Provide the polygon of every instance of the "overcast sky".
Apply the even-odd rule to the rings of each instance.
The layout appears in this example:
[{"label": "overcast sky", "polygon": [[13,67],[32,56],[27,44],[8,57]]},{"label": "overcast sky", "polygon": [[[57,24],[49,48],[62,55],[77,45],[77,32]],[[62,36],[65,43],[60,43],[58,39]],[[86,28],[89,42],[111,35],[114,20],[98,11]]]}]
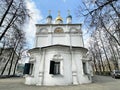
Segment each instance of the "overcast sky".
[{"label": "overcast sky", "polygon": [[[55,19],[58,13],[58,10],[60,10],[60,13],[64,21],[64,23],[67,21],[65,21],[67,14],[67,12],[69,9],[73,18],[73,23],[81,23],[83,22],[79,16],[79,19],[76,15],[76,13],[77,7],[81,4],[81,0],[26,0],[27,4],[27,8],[30,10],[30,14],[32,18],[31,19],[29,22],[30,23],[27,23],[25,28],[28,45],[29,48],[33,48],[34,47],[35,35],[35,24],[44,23],[45,23],[45,20],[48,14],[48,10],[51,10],[51,14],[53,18],[54,19]],[[85,30],[84,31],[85,33]]]}]

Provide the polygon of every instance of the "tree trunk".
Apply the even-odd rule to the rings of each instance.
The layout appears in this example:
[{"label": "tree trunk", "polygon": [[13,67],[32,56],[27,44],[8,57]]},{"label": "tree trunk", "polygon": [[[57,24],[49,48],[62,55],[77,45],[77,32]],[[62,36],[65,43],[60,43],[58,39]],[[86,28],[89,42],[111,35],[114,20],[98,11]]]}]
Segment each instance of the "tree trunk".
[{"label": "tree trunk", "polygon": [[9,63],[10,60],[12,56],[13,52],[13,50],[12,50],[8,59],[7,62],[6,62],[4,67],[1,73],[1,77],[3,75],[8,63]]},{"label": "tree trunk", "polygon": [[98,47],[98,48],[100,59],[102,66],[101,64],[103,72],[105,72],[105,69],[103,61],[101,54],[101,52],[99,46]]},{"label": "tree trunk", "polygon": [[20,55],[19,55],[16,61],[15,66],[13,72],[13,76],[14,76],[16,72],[16,68],[19,60],[20,59]]},{"label": "tree trunk", "polygon": [[109,60],[105,49],[104,44],[101,37],[100,30],[99,32],[99,36],[103,49],[107,62],[108,68],[109,66],[109,70],[111,73],[111,68]]},{"label": "tree trunk", "polygon": [[91,51],[93,58],[93,59],[95,70],[97,73],[98,71],[95,58],[94,52],[91,50]]},{"label": "tree trunk", "polygon": [[100,75],[102,73],[100,60],[99,61],[98,54],[98,53],[94,45],[94,49],[96,53],[96,58],[98,62],[99,72]]},{"label": "tree trunk", "polygon": [[0,26],[1,28],[3,21],[4,23],[4,20],[8,13],[10,9],[10,7],[11,7],[14,0],[11,0],[11,1],[7,9],[3,15],[1,20],[0,22]]},{"label": "tree trunk", "polygon": [[11,58],[10,67],[8,72],[8,76],[10,76],[11,71],[13,63],[15,52],[16,54],[16,50],[18,46],[19,42],[20,39],[19,39],[16,44],[13,52],[13,56]]},{"label": "tree trunk", "polygon": [[119,69],[118,65],[118,61],[116,57],[115,52],[112,45],[110,40],[109,39],[109,43],[112,50],[111,53],[112,51],[111,55],[112,53],[114,57],[114,62],[115,68],[113,69]]},{"label": "tree trunk", "polygon": [[4,41],[3,46],[0,51],[0,56],[1,56],[5,48],[5,43]]}]

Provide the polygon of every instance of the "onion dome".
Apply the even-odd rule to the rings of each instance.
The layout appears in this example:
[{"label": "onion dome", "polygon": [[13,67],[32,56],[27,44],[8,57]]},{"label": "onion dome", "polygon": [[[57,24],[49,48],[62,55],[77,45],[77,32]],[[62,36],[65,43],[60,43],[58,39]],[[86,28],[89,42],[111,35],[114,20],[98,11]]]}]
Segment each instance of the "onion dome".
[{"label": "onion dome", "polygon": [[51,18],[52,20],[52,16],[50,15],[48,15],[47,18]]},{"label": "onion dome", "polygon": [[68,10],[67,22],[67,24],[71,24],[72,22],[72,16],[70,15],[70,11]]},{"label": "onion dome", "polygon": [[47,24],[51,24],[52,22],[51,10],[49,10],[49,14],[46,19]]},{"label": "onion dome", "polygon": [[56,18],[56,22],[58,20],[64,21],[63,20],[61,16],[57,16]]},{"label": "onion dome", "polygon": [[63,20],[61,16],[60,15],[60,11],[58,11],[58,16],[56,18],[55,23],[58,24],[62,24],[63,22]]}]

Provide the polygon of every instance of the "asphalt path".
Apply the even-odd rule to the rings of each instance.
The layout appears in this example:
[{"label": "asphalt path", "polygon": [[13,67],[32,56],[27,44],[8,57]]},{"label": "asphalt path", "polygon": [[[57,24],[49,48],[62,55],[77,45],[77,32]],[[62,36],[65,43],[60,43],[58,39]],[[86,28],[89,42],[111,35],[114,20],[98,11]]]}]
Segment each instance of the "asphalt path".
[{"label": "asphalt path", "polygon": [[113,79],[112,77],[106,76],[94,76],[93,81],[93,83],[87,84],[77,85],[61,86],[33,86],[25,85],[24,82],[24,78],[14,78],[4,79],[0,79],[0,90],[120,90],[120,79]]}]

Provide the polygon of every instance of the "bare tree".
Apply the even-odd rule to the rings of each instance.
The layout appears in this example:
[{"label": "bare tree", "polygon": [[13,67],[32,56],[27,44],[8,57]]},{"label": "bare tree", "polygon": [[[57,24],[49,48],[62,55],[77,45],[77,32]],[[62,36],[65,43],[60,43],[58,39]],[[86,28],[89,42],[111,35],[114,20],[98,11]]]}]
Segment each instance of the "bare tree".
[{"label": "bare tree", "polygon": [[25,37],[23,31],[17,29],[17,33],[16,33],[15,37],[17,41],[16,43],[15,41],[16,44],[14,48],[14,50],[13,55],[11,59],[10,66],[8,74],[8,77],[10,75],[12,66],[13,64],[14,56],[16,53],[17,52],[18,53],[18,57],[16,63],[16,65],[19,59],[21,54],[20,55],[21,49],[23,49],[25,41]]},{"label": "bare tree", "polygon": [[0,42],[1,40],[9,29],[10,28],[11,28],[15,25],[13,24],[19,25],[20,24],[24,24],[25,21],[27,16],[28,16],[28,14],[27,9],[26,9],[24,0],[18,0],[20,1],[12,0],[6,0],[2,2],[5,2],[5,7],[8,7],[3,9],[5,9],[5,13],[4,11],[3,14],[0,20],[0,28],[3,27],[3,29],[1,33],[2,33],[0,37]]},{"label": "bare tree", "polygon": [[[88,6],[84,1],[83,4],[83,5],[79,7],[78,12],[77,14],[80,15],[82,14],[85,18],[85,23],[89,24],[87,25],[90,26],[92,30],[96,28],[94,27],[104,28],[105,31],[114,39],[116,43],[120,46],[120,42],[116,36],[115,37],[114,33],[116,30],[117,29],[118,32],[120,32],[120,25],[119,27],[120,19],[120,6],[116,3],[120,3],[120,1],[118,0],[95,0],[95,2],[94,3],[90,3]],[[84,7],[84,8],[81,7],[85,6]],[[88,0],[86,1],[89,2]],[[116,27],[116,28],[112,28],[115,27]]]},{"label": "bare tree", "polygon": [[[77,16],[81,16],[81,14],[84,18],[84,22],[89,28],[89,33],[87,33],[92,35],[92,40],[94,37],[94,39],[90,47],[89,46],[91,54],[92,52],[93,61],[95,65],[95,67],[98,67],[100,71],[100,73],[102,69],[104,73],[106,71],[106,67],[108,67],[110,73],[112,70],[112,63],[113,63],[115,67],[114,69],[119,69],[118,65],[118,61],[120,53],[119,49],[120,45],[120,4],[120,0],[83,0],[83,4],[79,6],[77,14]],[[114,60],[114,64],[113,62]],[[105,64],[106,63],[108,64]]]},{"label": "bare tree", "polygon": [[[0,35],[1,33],[0,38],[0,42],[3,42],[3,48],[1,48],[1,52],[0,55],[2,55],[5,53],[1,53],[7,48],[11,48],[10,53],[8,56],[8,57],[5,63],[1,73],[1,76],[5,74],[4,73],[8,64],[10,64],[9,71],[8,70],[8,75],[12,74],[11,73],[11,69],[13,66],[13,62],[15,58],[15,55],[18,55],[19,58],[18,57],[17,59],[14,67],[16,68],[18,62],[18,61],[21,56],[21,54],[18,54],[22,51],[20,50],[23,49],[24,49],[25,41],[25,33],[20,29],[24,29],[22,28],[21,28],[24,24],[27,19],[28,16],[29,18],[28,11],[26,8],[26,6],[24,0],[1,0],[0,3],[0,8],[1,6],[0,13],[1,11],[0,16],[0,30],[1,28]],[[17,69],[14,69],[14,74],[15,72],[15,70]],[[6,39],[6,35],[8,35],[7,37]],[[19,49],[20,47],[21,49]]]},{"label": "bare tree", "polygon": [[[15,26],[15,27],[11,34],[12,34],[11,40],[9,44],[9,47],[12,48],[12,52],[11,52],[7,61],[5,64],[3,71],[2,69],[1,77],[3,75],[8,64],[9,63],[10,64],[8,74],[9,77],[12,73],[15,74],[15,72],[17,65],[18,61],[21,57],[22,54],[21,53],[22,49],[23,51],[26,43],[25,34],[22,30],[21,30]],[[11,71],[13,67],[15,68],[13,69],[15,70]],[[14,60],[15,63],[13,63]],[[17,54],[17,58],[16,56]]]}]

